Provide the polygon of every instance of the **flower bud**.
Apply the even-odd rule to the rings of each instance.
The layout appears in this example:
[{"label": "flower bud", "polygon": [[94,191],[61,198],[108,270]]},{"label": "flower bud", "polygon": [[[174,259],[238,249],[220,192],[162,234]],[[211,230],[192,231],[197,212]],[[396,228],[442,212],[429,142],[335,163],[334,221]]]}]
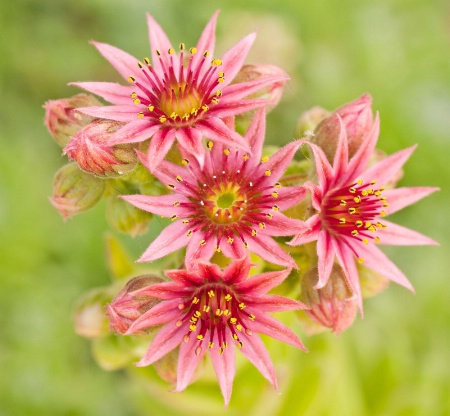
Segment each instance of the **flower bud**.
[{"label": "flower bud", "polygon": [[320,325],[330,329],[338,334],[351,325],[355,318],[357,310],[357,304],[355,299],[350,299],[352,294],[347,285],[344,274],[339,266],[334,265],[328,282],[322,289],[313,289],[318,280],[318,273],[316,268],[309,271],[304,275],[301,284],[301,293],[300,300],[311,308],[305,311],[308,317]]},{"label": "flower bud", "polygon": [[94,118],[84,114],[76,110],[77,108],[102,105],[94,96],[86,94],[79,94],[67,99],[51,100],[45,103],[44,107],[45,111],[44,122],[48,130],[57,143],[62,147],[66,145],[69,141],[70,137],[93,120]]},{"label": "flower bud", "polygon": [[103,180],[96,178],[81,171],[76,163],[72,163],[64,166],[56,172],[53,182],[53,190],[52,197],[49,198],[53,206],[57,209],[65,220],[92,207],[99,201],[103,194],[105,188],[105,184]]},{"label": "flower bud", "polygon": [[124,200],[114,195],[107,199],[106,212],[106,219],[111,228],[123,233],[131,235],[133,237],[146,233],[150,221],[154,216],[150,213],[142,210],[135,207]]},{"label": "flower bud", "polygon": [[299,137],[297,138],[312,136],[314,131],[320,122],[329,116],[330,112],[317,105],[301,114],[300,118],[298,119],[295,131],[295,137]]},{"label": "flower bud", "polygon": [[116,121],[101,119],[95,119],[74,135],[65,147],[63,152],[68,155],[69,159],[76,161],[81,169],[86,172],[102,177],[118,177],[133,170],[137,164],[137,156],[134,150],[135,144],[114,145],[112,146],[107,143],[112,134],[121,128],[125,124]]},{"label": "flower bud", "polygon": [[[149,296],[133,296],[132,292],[165,281],[156,275],[142,275],[129,280],[125,286],[116,296],[111,303],[107,307],[107,313],[110,323],[110,330],[114,332],[125,334],[134,321],[162,300]],[[147,333],[143,331],[141,332],[136,332],[136,334]]]},{"label": "flower bud", "polygon": [[108,334],[108,321],[105,315],[105,305],[110,301],[111,297],[107,290],[103,288],[98,288],[90,291],[79,299],[75,306],[73,316],[75,331],[80,336],[88,338],[97,338]]},{"label": "flower bud", "polygon": [[336,110],[319,124],[315,130],[312,141],[321,147],[330,162],[332,162],[336,151],[340,132],[340,123],[336,114],[340,116],[347,133],[349,157],[354,156],[360,145],[372,128],[374,122],[371,105],[372,100],[370,95],[366,94],[356,100],[341,107]]},{"label": "flower bud", "polygon": [[[251,98],[261,98],[266,99],[271,103],[265,107],[267,113],[273,109],[278,104],[281,99],[284,87],[289,77],[287,73],[282,69],[274,65],[266,64],[260,64],[256,65],[244,65],[232,81],[232,84],[247,82],[272,76],[277,76],[286,77],[286,79],[280,80],[260,89],[253,94],[250,95]],[[250,118],[255,112],[249,112],[244,114],[244,118]]]}]

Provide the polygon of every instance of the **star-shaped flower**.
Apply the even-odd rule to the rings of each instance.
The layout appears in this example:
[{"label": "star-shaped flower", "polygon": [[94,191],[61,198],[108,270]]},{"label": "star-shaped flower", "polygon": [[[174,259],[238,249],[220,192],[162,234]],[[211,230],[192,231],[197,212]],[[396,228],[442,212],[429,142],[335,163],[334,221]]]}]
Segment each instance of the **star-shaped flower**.
[{"label": "star-shaped flower", "polygon": [[319,279],[316,288],[323,288],[327,283],[336,257],[342,267],[351,290],[358,299],[360,309],[362,309],[362,301],[356,259],[361,263],[397,283],[413,290],[412,286],[404,275],[375,244],[400,245],[417,245],[438,244],[431,239],[416,232],[387,221],[385,217],[419,200],[438,189],[431,187],[420,187],[385,190],[385,186],[389,181],[402,167],[414,150],[415,146],[399,151],[366,170],[369,159],[375,147],[379,132],[379,120],[377,116],[372,129],[352,158],[348,158],[348,144],[346,131],[342,124],[336,152],[332,167],[322,150],[316,145],[309,143],[315,158],[318,184],[308,182],[304,186],[310,190],[313,208],[317,212],[306,221],[310,229],[297,235],[289,244],[299,245],[317,240],[318,268]]},{"label": "star-shaped flower", "polygon": [[172,281],[153,285],[133,292],[130,296],[160,298],[161,302],[140,316],[129,328],[128,334],[139,333],[151,327],[163,324],[143,358],[137,365],[142,366],[150,365],[180,345],[178,362],[176,391],[183,391],[190,382],[196,368],[206,351],[209,353],[227,406],[231,396],[233,379],[235,374],[235,345],[276,389],[277,383],[274,369],[266,348],[257,333],[261,333],[306,351],[306,349],[298,338],[291,330],[267,313],[306,308],[302,303],[284,297],[266,294],[269,290],[278,285],[289,275],[290,269],[266,273],[247,277],[252,265],[247,257],[234,261],[222,271],[216,264],[201,262],[187,270],[172,270],[164,272]]},{"label": "star-shaped flower", "polygon": [[172,194],[159,196],[131,195],[122,197],[137,207],[149,212],[171,218],[175,222],[164,229],[139,260],[152,261],[187,245],[186,265],[198,259],[209,260],[215,252],[221,252],[226,256],[232,258],[241,258],[248,250],[273,263],[292,267],[296,267],[294,260],[273,240],[272,236],[291,236],[299,233],[307,228],[304,222],[286,216],[281,212],[299,203],[307,191],[302,187],[284,187],[278,182],[288,166],[301,143],[298,141],[288,144],[271,157],[261,157],[265,131],[265,112],[262,108],[256,115],[245,135],[253,154],[237,149],[232,150],[219,143],[208,142],[211,149],[206,156],[203,170],[196,160],[183,159],[183,167],[164,160],[153,174],[171,190]]},{"label": "star-shaped flower", "polygon": [[123,51],[108,44],[93,42],[99,51],[132,86],[124,86],[107,82],[80,82],[72,84],[98,95],[114,105],[108,106],[87,107],[79,110],[91,116],[119,121],[127,124],[110,139],[111,144],[118,144],[140,142],[152,137],[148,150],[149,166],[153,171],[165,156],[176,140],[183,149],[196,157],[202,166],[205,152],[202,142],[203,136],[231,147],[237,146],[248,151],[248,145],[245,140],[222,121],[223,117],[233,116],[269,104],[269,100],[245,98],[256,91],[273,83],[286,80],[286,76],[268,76],[232,85],[230,83],[239,71],[255,38],[255,34],[249,34],[223,55],[222,59],[214,58],[215,29],[218,12],[216,12],[205,28],[196,46],[187,50],[183,42],[179,46],[179,53],[176,53],[163,30],[151,16],[147,14],[151,52],[151,60],[145,57],[142,62]]}]

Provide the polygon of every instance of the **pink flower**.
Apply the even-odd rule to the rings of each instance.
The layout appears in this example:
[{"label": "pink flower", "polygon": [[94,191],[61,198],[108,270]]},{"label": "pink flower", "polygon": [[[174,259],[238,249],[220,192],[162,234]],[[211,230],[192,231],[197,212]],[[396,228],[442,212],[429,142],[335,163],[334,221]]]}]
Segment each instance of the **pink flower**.
[{"label": "pink flower", "polygon": [[342,267],[351,290],[358,299],[360,309],[362,309],[362,301],[358,273],[355,262],[355,258],[367,267],[399,284],[413,290],[412,286],[404,275],[382,252],[374,243],[393,245],[413,245],[436,244],[433,240],[416,232],[387,221],[384,216],[392,214],[434,192],[437,188],[426,187],[404,188],[385,190],[384,185],[394,176],[407,160],[414,150],[415,146],[398,152],[384,159],[369,169],[365,169],[376,144],[379,131],[378,115],[372,128],[353,157],[349,161],[346,129],[342,124],[333,166],[328,161],[323,151],[316,145],[309,143],[315,158],[318,181],[318,185],[311,183],[304,184],[311,192],[312,206],[317,212],[307,220],[310,230],[298,234],[289,244],[298,245],[317,240],[318,267],[319,277],[316,289],[323,288],[327,283],[336,257]]},{"label": "pink flower", "polygon": [[110,45],[95,42],[93,43],[104,57],[113,65],[124,78],[129,80],[134,86],[122,86],[114,83],[96,82],[85,82],[72,84],[98,95],[114,105],[110,106],[88,107],[80,110],[89,115],[128,123],[111,138],[113,144],[140,142],[152,137],[148,151],[149,165],[153,171],[163,159],[176,140],[183,149],[196,157],[202,166],[205,150],[201,142],[202,136],[232,146],[237,146],[248,151],[248,145],[244,139],[223,122],[222,118],[242,113],[269,104],[269,100],[244,98],[262,88],[285,79],[285,76],[269,76],[246,82],[229,85],[240,69],[255,38],[254,33],[245,37],[219,59],[214,57],[215,29],[218,12],[216,12],[204,30],[196,46],[187,51],[183,42],[179,47],[180,52],[177,54],[161,28],[151,16],[147,15],[151,47],[152,65],[149,58],[144,58],[143,64],[130,55]]},{"label": "pink flower", "polygon": [[221,252],[226,256],[232,258],[241,258],[248,250],[273,263],[292,267],[296,267],[294,260],[271,238],[275,236],[288,236],[297,234],[306,228],[304,222],[286,217],[281,212],[297,204],[304,196],[306,192],[303,187],[284,187],[278,182],[292,159],[301,142],[293,142],[284,147],[270,158],[261,156],[265,130],[265,112],[261,109],[254,118],[245,136],[252,150],[252,155],[240,150],[231,150],[220,143],[209,142],[210,151],[206,156],[203,170],[196,160],[183,159],[184,166],[179,166],[167,161],[162,161],[154,175],[174,193],[160,196],[132,195],[122,197],[127,201],[146,211],[172,218],[175,223],[168,226],[155,240],[141,257],[139,261],[151,261],[164,256],[187,245],[186,262],[187,266],[197,259],[209,260],[215,252]]},{"label": "pink flower", "polygon": [[227,406],[230,400],[235,369],[234,345],[238,347],[249,360],[276,389],[277,385],[274,369],[266,348],[257,333],[261,333],[307,351],[296,335],[287,327],[267,313],[274,312],[301,309],[305,306],[299,302],[283,297],[266,294],[269,290],[278,285],[289,275],[290,270],[286,270],[264,273],[247,278],[251,265],[248,256],[233,262],[222,271],[216,264],[199,263],[193,268],[186,270],[173,270],[164,272],[172,281],[154,285],[134,292],[131,296],[152,296],[163,300],[136,320],[127,331],[129,335],[154,326],[164,324],[156,336],[145,355],[137,365],[142,366],[150,365],[180,345],[177,374],[176,392],[184,390],[189,383],[196,368],[207,350],[209,353]]}]

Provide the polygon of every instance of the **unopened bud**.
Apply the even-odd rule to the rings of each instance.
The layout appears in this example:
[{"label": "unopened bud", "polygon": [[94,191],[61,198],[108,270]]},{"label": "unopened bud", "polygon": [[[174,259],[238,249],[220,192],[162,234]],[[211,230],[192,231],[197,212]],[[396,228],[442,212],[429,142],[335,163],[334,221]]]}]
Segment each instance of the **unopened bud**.
[{"label": "unopened bud", "polygon": [[372,100],[370,95],[366,94],[356,100],[343,106],[332,112],[330,116],[324,119],[315,129],[312,141],[321,147],[330,162],[332,162],[336,151],[340,133],[341,125],[337,115],[339,115],[347,132],[348,148],[349,157],[354,155],[373,127],[374,120],[371,107]]},{"label": "unopened bud", "polygon": [[106,216],[108,224],[117,231],[130,235],[133,237],[146,233],[150,221],[153,217],[152,214],[137,208],[124,200],[115,196],[111,196],[107,201],[106,210]]},{"label": "unopened bud", "polygon": [[92,207],[99,201],[103,194],[105,187],[104,181],[91,175],[89,175],[81,171],[76,163],[71,163],[62,167],[56,173],[53,182],[53,190],[52,197],[49,198],[52,204],[65,219],[82,212]]},{"label": "unopened bud", "polygon": [[295,131],[295,137],[299,138],[306,137],[311,139],[314,135],[314,131],[320,122],[329,116],[330,112],[318,106],[316,106],[301,114],[300,118],[298,119],[297,124]]},{"label": "unopened bud", "polygon": [[135,145],[131,144],[115,145],[109,145],[108,141],[111,136],[124,125],[124,123],[103,119],[95,119],[74,135],[64,149],[64,154],[67,154],[70,160],[76,161],[81,169],[86,172],[102,177],[118,177],[131,171],[137,166],[137,157],[134,150]]},{"label": "unopened bud", "polygon": [[[141,295],[134,295],[131,293],[164,281],[163,279],[155,275],[142,275],[134,278],[128,281],[124,288],[118,293],[111,303],[107,307],[107,313],[110,323],[110,330],[117,333],[125,333],[133,323],[139,317],[161,301],[160,299],[149,296]],[[144,331],[134,333],[148,333]]]},{"label": "unopened bud", "polygon": [[305,311],[308,317],[320,325],[330,329],[338,334],[350,326],[353,322],[355,318],[357,310],[357,304],[355,299],[351,299],[352,294],[347,285],[344,274],[339,266],[334,265],[328,282],[322,289],[313,289],[318,280],[318,273],[316,268],[309,271],[303,276],[301,284],[301,293],[300,300],[311,308]]},{"label": "unopened bud", "polygon": [[51,100],[45,103],[44,107],[45,111],[44,122],[50,133],[57,143],[62,147],[66,145],[69,141],[70,137],[79,131],[83,127],[90,123],[94,118],[84,114],[76,110],[78,108],[102,105],[94,96],[86,94],[79,94],[70,98],[55,100]]}]

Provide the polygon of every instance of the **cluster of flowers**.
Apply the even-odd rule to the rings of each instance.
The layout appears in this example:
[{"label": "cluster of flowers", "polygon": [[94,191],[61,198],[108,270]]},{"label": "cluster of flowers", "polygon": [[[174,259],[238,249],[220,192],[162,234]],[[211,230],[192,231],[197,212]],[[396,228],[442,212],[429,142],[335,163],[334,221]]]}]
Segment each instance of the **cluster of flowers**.
[{"label": "cluster of flowers", "polygon": [[[99,96],[113,105],[103,105],[92,95],[81,94],[65,100],[50,101],[46,105],[46,126],[72,162],[56,173],[51,201],[65,219],[89,208],[103,198],[107,199],[107,218],[112,228],[134,235],[144,233],[154,214],[171,220],[137,261],[150,263],[186,248],[183,263],[172,256],[174,268],[164,271],[166,278],[143,276],[132,278],[106,308],[112,331],[127,335],[147,334],[154,327],[159,328],[138,367],[153,364],[173,350],[178,351],[175,392],[183,390],[191,382],[196,368],[208,351],[227,405],[230,399],[235,372],[234,351],[236,346],[273,386],[277,385],[274,368],[258,332],[306,351],[302,343],[291,329],[271,316],[272,312],[300,310],[306,327],[329,328],[338,333],[352,324],[358,309],[362,312],[363,291],[376,293],[390,280],[413,290],[405,275],[383,254],[376,244],[408,245],[435,244],[430,238],[387,221],[385,217],[436,191],[436,187],[395,188],[403,165],[414,151],[414,146],[387,157],[375,148],[379,132],[378,114],[374,119],[368,94],[330,113],[316,107],[299,118],[299,138],[276,151],[264,145],[266,112],[277,104],[288,76],[281,69],[268,65],[242,65],[255,37],[251,33],[219,58],[214,55],[216,12],[205,28],[196,46],[188,49],[181,42],[177,53],[154,18],[148,16],[151,57],[140,61],[113,46],[94,42],[95,47],[131,85],[124,86],[107,82],[80,82],[71,84]],[[289,276],[298,300],[271,294]],[[293,159],[300,149],[308,156],[302,162]]]}]

